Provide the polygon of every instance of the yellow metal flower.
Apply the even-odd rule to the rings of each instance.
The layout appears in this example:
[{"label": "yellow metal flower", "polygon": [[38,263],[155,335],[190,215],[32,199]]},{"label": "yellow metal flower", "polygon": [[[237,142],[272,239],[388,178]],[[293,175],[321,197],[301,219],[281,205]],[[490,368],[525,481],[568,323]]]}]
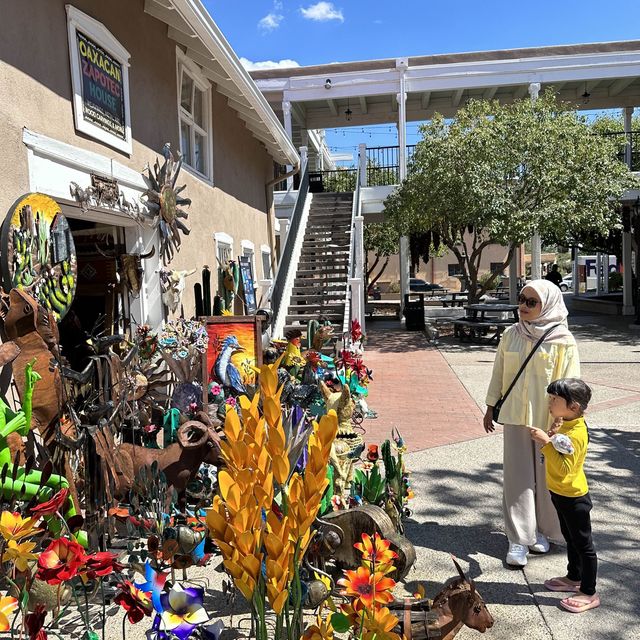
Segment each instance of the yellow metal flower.
[{"label": "yellow metal flower", "polygon": [[306,628],[301,640],[333,640],[334,636],[334,631],[330,622],[322,619],[320,615],[316,618],[316,624],[310,626]]},{"label": "yellow metal flower", "polygon": [[0,599],[0,632],[4,632],[9,631],[10,627],[9,616],[17,609],[18,605],[17,599],[9,596],[2,596]]},{"label": "yellow metal flower", "polygon": [[364,632],[362,636],[363,640],[401,640],[400,635],[392,631],[399,623],[398,618],[390,612],[389,608],[383,607],[371,610],[364,616],[363,627]]},{"label": "yellow metal flower", "polygon": [[41,531],[41,529],[36,528],[37,519],[31,518],[23,518],[20,514],[15,512],[3,511],[0,516],[0,535],[6,540],[19,540],[23,538],[31,536]]},{"label": "yellow metal flower", "polygon": [[26,541],[28,542],[19,542],[15,540],[9,540],[2,556],[2,562],[13,562],[17,570],[21,572],[26,572],[29,568],[29,562],[37,560],[38,556],[39,555],[31,553],[37,543]]}]

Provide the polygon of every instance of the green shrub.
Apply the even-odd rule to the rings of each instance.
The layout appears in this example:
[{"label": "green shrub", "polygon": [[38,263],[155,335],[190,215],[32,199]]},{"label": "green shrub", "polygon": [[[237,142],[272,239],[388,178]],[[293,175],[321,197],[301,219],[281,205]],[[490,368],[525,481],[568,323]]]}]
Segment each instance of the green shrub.
[{"label": "green shrub", "polygon": [[623,283],[623,277],[621,273],[617,272],[610,272],[608,283],[609,291],[617,291],[622,289]]}]

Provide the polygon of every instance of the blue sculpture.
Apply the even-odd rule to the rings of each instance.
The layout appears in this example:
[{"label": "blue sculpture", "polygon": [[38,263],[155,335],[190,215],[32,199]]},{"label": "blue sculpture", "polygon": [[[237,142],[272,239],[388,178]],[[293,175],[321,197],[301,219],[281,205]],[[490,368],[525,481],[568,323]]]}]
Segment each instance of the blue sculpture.
[{"label": "blue sculpture", "polygon": [[219,381],[225,388],[229,388],[239,394],[245,394],[246,390],[240,372],[231,361],[233,355],[244,351],[244,349],[239,343],[235,336],[228,336],[224,340],[219,354],[214,366],[215,375]]}]

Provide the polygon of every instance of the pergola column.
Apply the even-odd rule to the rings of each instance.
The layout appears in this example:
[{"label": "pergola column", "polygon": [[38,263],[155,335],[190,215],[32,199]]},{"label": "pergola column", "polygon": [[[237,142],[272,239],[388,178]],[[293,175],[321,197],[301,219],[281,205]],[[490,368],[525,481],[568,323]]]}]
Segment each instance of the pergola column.
[{"label": "pergola column", "polygon": [[[634,315],[632,273],[633,273],[632,262],[632,240],[630,231],[623,231],[623,238],[622,256],[623,266],[623,303],[622,314],[628,316]],[[625,157],[625,161],[630,169],[632,168],[632,157],[631,138],[633,107],[625,107],[624,112],[624,131],[626,135]],[[622,215],[630,216],[630,211],[627,209]],[[628,228],[627,223],[624,228]]]},{"label": "pergola column", "polygon": [[[292,118],[291,105],[290,101],[282,101],[282,105],[284,126],[287,135],[291,141],[293,141],[292,130]],[[293,177],[291,176],[287,178],[287,190],[292,189],[293,185]],[[291,165],[287,165],[286,170],[287,173],[291,172],[293,167]]]},{"label": "pergola column", "polygon": [[[542,279],[541,260],[541,253],[542,249],[540,236],[537,232],[531,239],[531,280]],[[532,102],[536,101],[541,88],[541,84],[537,82],[533,82],[529,84],[528,91]]]},{"label": "pergola column", "polygon": [[[399,179],[401,183],[406,177],[407,166],[406,159],[406,83],[405,72],[408,67],[408,58],[400,58],[396,60],[396,67],[399,72],[399,91],[396,97],[398,104],[398,139],[399,151],[398,149]],[[404,296],[409,293],[410,272],[409,269],[409,239],[405,236],[400,237],[399,257],[401,298],[400,302],[402,310],[404,305]]]}]

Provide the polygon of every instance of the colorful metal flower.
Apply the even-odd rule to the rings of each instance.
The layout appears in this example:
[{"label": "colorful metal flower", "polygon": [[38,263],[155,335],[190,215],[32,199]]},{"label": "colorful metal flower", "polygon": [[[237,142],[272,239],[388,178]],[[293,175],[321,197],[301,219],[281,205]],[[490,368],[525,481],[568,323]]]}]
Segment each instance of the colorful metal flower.
[{"label": "colorful metal flower", "polygon": [[51,584],[59,584],[68,580],[76,576],[86,560],[83,547],[74,540],[70,540],[66,538],[60,538],[51,542],[45,551],[41,553],[38,559],[38,567],[37,578]]},{"label": "colorful metal flower", "polygon": [[379,569],[383,565],[388,565],[392,563],[394,559],[398,558],[398,554],[390,549],[390,541],[383,539],[380,535],[376,533],[373,540],[367,533],[362,533],[362,542],[354,544],[354,547],[362,553],[362,558],[363,562],[372,564],[375,569]]},{"label": "colorful metal flower", "polygon": [[163,609],[160,597],[168,577],[169,573],[155,569],[147,559],[145,566],[145,577],[146,581],[143,583],[135,583],[135,586],[142,591],[151,594],[151,601],[156,612],[160,613]]},{"label": "colorful metal flower", "polygon": [[117,555],[109,552],[96,552],[86,558],[86,573],[90,579],[94,579],[97,577],[103,577],[110,574],[115,571],[120,572],[125,568],[117,560]]},{"label": "colorful metal flower", "polygon": [[43,503],[38,504],[30,508],[32,516],[40,517],[44,516],[53,515],[61,511],[63,506],[68,498],[70,492],[68,488],[63,488],[49,500]]},{"label": "colorful metal flower", "polygon": [[18,608],[18,602],[16,598],[8,596],[2,596],[0,599],[0,632],[5,632],[10,629],[9,616]]},{"label": "colorful metal flower", "polygon": [[363,632],[362,636],[363,640],[401,640],[401,636],[391,631],[399,624],[399,619],[391,613],[388,608],[384,607],[375,609],[364,616],[363,625]]},{"label": "colorful metal flower", "polygon": [[47,612],[44,605],[38,604],[33,612],[26,615],[25,618],[25,626],[30,640],[47,640],[47,633],[43,627]]},{"label": "colorful metal flower", "polygon": [[382,573],[371,572],[368,567],[362,566],[355,570],[345,570],[345,577],[337,581],[344,589],[341,594],[354,598],[354,605],[357,609],[360,606],[367,608],[371,608],[375,603],[385,604],[392,601],[393,597],[390,591],[395,585],[395,581],[389,578],[384,577]]},{"label": "colorful metal flower", "polygon": [[169,632],[180,640],[188,640],[195,628],[209,621],[209,616],[203,607],[204,589],[199,587],[184,587],[179,583],[175,583],[168,592],[160,594],[160,599],[163,611],[156,618],[160,617],[160,631]]},{"label": "colorful metal flower", "polygon": [[37,518],[22,518],[21,513],[7,511],[3,511],[0,515],[0,535],[6,540],[19,540],[25,537],[28,537],[40,532],[41,529],[36,528]]},{"label": "colorful metal flower", "polygon": [[378,462],[379,457],[379,449],[377,444],[370,444],[367,449],[367,460],[372,463]]},{"label": "colorful metal flower", "polygon": [[29,569],[29,563],[37,559],[37,555],[30,552],[35,548],[36,543],[32,542],[18,542],[15,540],[9,540],[2,556],[2,562],[13,562],[17,571],[24,572]]},{"label": "colorful metal flower", "polygon": [[150,616],[153,609],[151,605],[150,593],[142,591],[129,581],[126,581],[118,585],[119,591],[114,598],[114,602],[124,608],[128,619],[132,624],[136,624],[146,616]]}]

